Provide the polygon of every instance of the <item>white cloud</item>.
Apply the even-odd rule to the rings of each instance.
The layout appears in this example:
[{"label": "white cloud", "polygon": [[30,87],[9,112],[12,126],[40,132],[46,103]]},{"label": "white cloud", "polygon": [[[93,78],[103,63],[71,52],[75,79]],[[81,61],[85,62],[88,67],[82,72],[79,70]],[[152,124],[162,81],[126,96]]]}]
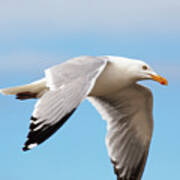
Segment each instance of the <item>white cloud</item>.
[{"label": "white cloud", "polygon": [[63,32],[84,31],[108,31],[112,32],[133,31],[137,32],[150,31],[161,32],[176,31],[180,30],[179,18],[180,14],[180,0],[153,0],[149,1],[139,0],[134,1],[130,0],[123,1],[121,0],[82,0],[33,0],[29,1],[19,0],[9,0],[3,1],[1,0],[0,7],[0,22],[1,28],[0,32],[17,32],[21,33],[24,29],[31,31],[39,31],[43,34],[43,31]]}]

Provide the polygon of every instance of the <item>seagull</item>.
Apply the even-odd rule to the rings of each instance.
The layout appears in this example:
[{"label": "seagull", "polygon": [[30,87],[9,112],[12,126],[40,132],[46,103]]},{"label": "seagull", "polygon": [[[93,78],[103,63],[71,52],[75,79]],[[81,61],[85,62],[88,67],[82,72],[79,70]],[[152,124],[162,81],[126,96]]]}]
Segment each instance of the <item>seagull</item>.
[{"label": "seagull", "polygon": [[0,92],[5,95],[16,95],[16,99],[23,100],[35,98],[38,100],[31,118],[28,136],[22,151],[30,150],[43,142],[59,129],[75,111],[82,101],[88,99],[95,107],[101,115],[103,119],[107,121],[107,129],[106,144],[109,156],[114,167],[114,171],[118,180],[140,180],[142,176],[147,158],[153,130],[153,96],[151,90],[137,83],[138,81],[145,80],[153,80],[158,82],[163,85],[168,85],[168,81],[153,71],[149,65],[140,60],[114,56],[83,56],[74,58],[45,70],[45,78],[26,85],[12,88],[1,89]]}]

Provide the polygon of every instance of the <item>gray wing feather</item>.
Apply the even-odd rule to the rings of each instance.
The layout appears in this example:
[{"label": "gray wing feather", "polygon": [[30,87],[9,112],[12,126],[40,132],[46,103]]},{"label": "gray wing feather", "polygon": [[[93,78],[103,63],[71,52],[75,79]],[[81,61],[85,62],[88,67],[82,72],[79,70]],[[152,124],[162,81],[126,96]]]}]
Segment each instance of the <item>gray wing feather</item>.
[{"label": "gray wing feather", "polygon": [[105,68],[107,61],[105,57],[99,57],[84,56],[80,57],[74,58],[59,65],[57,65],[45,71],[46,73],[47,86],[51,88],[49,89],[56,89],[60,87],[63,83],[63,85],[73,81],[77,79],[78,78],[90,80],[96,80],[97,76],[101,73],[104,68]]},{"label": "gray wing feather", "polygon": [[153,126],[152,109],[152,93],[146,88],[142,86],[138,85],[134,85],[116,94],[104,97],[93,97],[89,98],[92,103],[97,109],[103,117],[107,122],[107,126],[108,134],[107,132],[106,142],[108,150],[108,153],[114,166],[114,170],[117,176],[117,180],[137,180],[141,179],[142,174],[146,160],[151,139]]},{"label": "gray wing feather", "polygon": [[32,116],[31,120],[30,131],[28,135],[27,140],[23,149],[24,151],[32,148],[43,142],[62,126],[66,120],[67,120],[77,107],[86,97],[92,89],[97,77],[98,77],[105,67],[106,65],[106,60],[100,59],[93,57],[79,57],[81,58],[76,58],[68,61],[62,64],[58,65],[46,70],[46,75],[47,85],[51,91],[46,92],[40,99],[35,106],[35,109]]}]

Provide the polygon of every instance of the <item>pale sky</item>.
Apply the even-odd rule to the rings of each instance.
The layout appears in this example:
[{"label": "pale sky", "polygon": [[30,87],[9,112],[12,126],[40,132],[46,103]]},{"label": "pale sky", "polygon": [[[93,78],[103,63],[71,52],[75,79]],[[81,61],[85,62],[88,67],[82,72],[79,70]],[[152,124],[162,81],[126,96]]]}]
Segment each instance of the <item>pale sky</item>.
[{"label": "pale sky", "polygon": [[87,31],[91,32],[92,31],[115,32],[131,31],[138,32],[150,31],[162,33],[166,33],[170,31],[176,32],[180,30],[179,18],[180,14],[180,1],[174,0],[153,0],[149,1],[139,0],[134,1],[130,0],[123,1],[121,0],[83,0],[43,0],[33,0],[29,1],[25,0],[7,0],[1,2],[0,11],[0,18],[1,32],[6,34],[10,32],[13,33],[21,34],[24,30],[29,31],[48,31],[65,33],[74,31],[79,32]]}]

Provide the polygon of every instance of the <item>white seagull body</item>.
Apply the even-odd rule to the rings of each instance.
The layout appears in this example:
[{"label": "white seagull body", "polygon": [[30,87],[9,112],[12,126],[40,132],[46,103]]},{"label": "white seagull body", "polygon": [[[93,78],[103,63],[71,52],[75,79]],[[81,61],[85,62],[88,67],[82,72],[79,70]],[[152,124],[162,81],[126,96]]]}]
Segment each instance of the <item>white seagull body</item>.
[{"label": "white seagull body", "polygon": [[0,92],[7,95],[14,94],[21,100],[33,98],[40,98],[37,103],[31,119],[30,130],[23,150],[25,151],[33,148],[44,141],[60,128],[72,114],[81,102],[87,98],[95,106],[98,111],[107,122],[107,131],[106,143],[109,155],[114,166],[114,170],[118,180],[140,180],[142,175],[147,157],[153,129],[153,119],[152,114],[153,100],[151,91],[147,88],[141,85],[137,84],[137,81],[147,79],[153,79],[167,86],[167,80],[156,74],[147,64],[142,61],[110,56],[96,57],[85,56],[72,59],[50,68],[45,71],[45,78],[27,85],[13,88],[2,89]]}]

